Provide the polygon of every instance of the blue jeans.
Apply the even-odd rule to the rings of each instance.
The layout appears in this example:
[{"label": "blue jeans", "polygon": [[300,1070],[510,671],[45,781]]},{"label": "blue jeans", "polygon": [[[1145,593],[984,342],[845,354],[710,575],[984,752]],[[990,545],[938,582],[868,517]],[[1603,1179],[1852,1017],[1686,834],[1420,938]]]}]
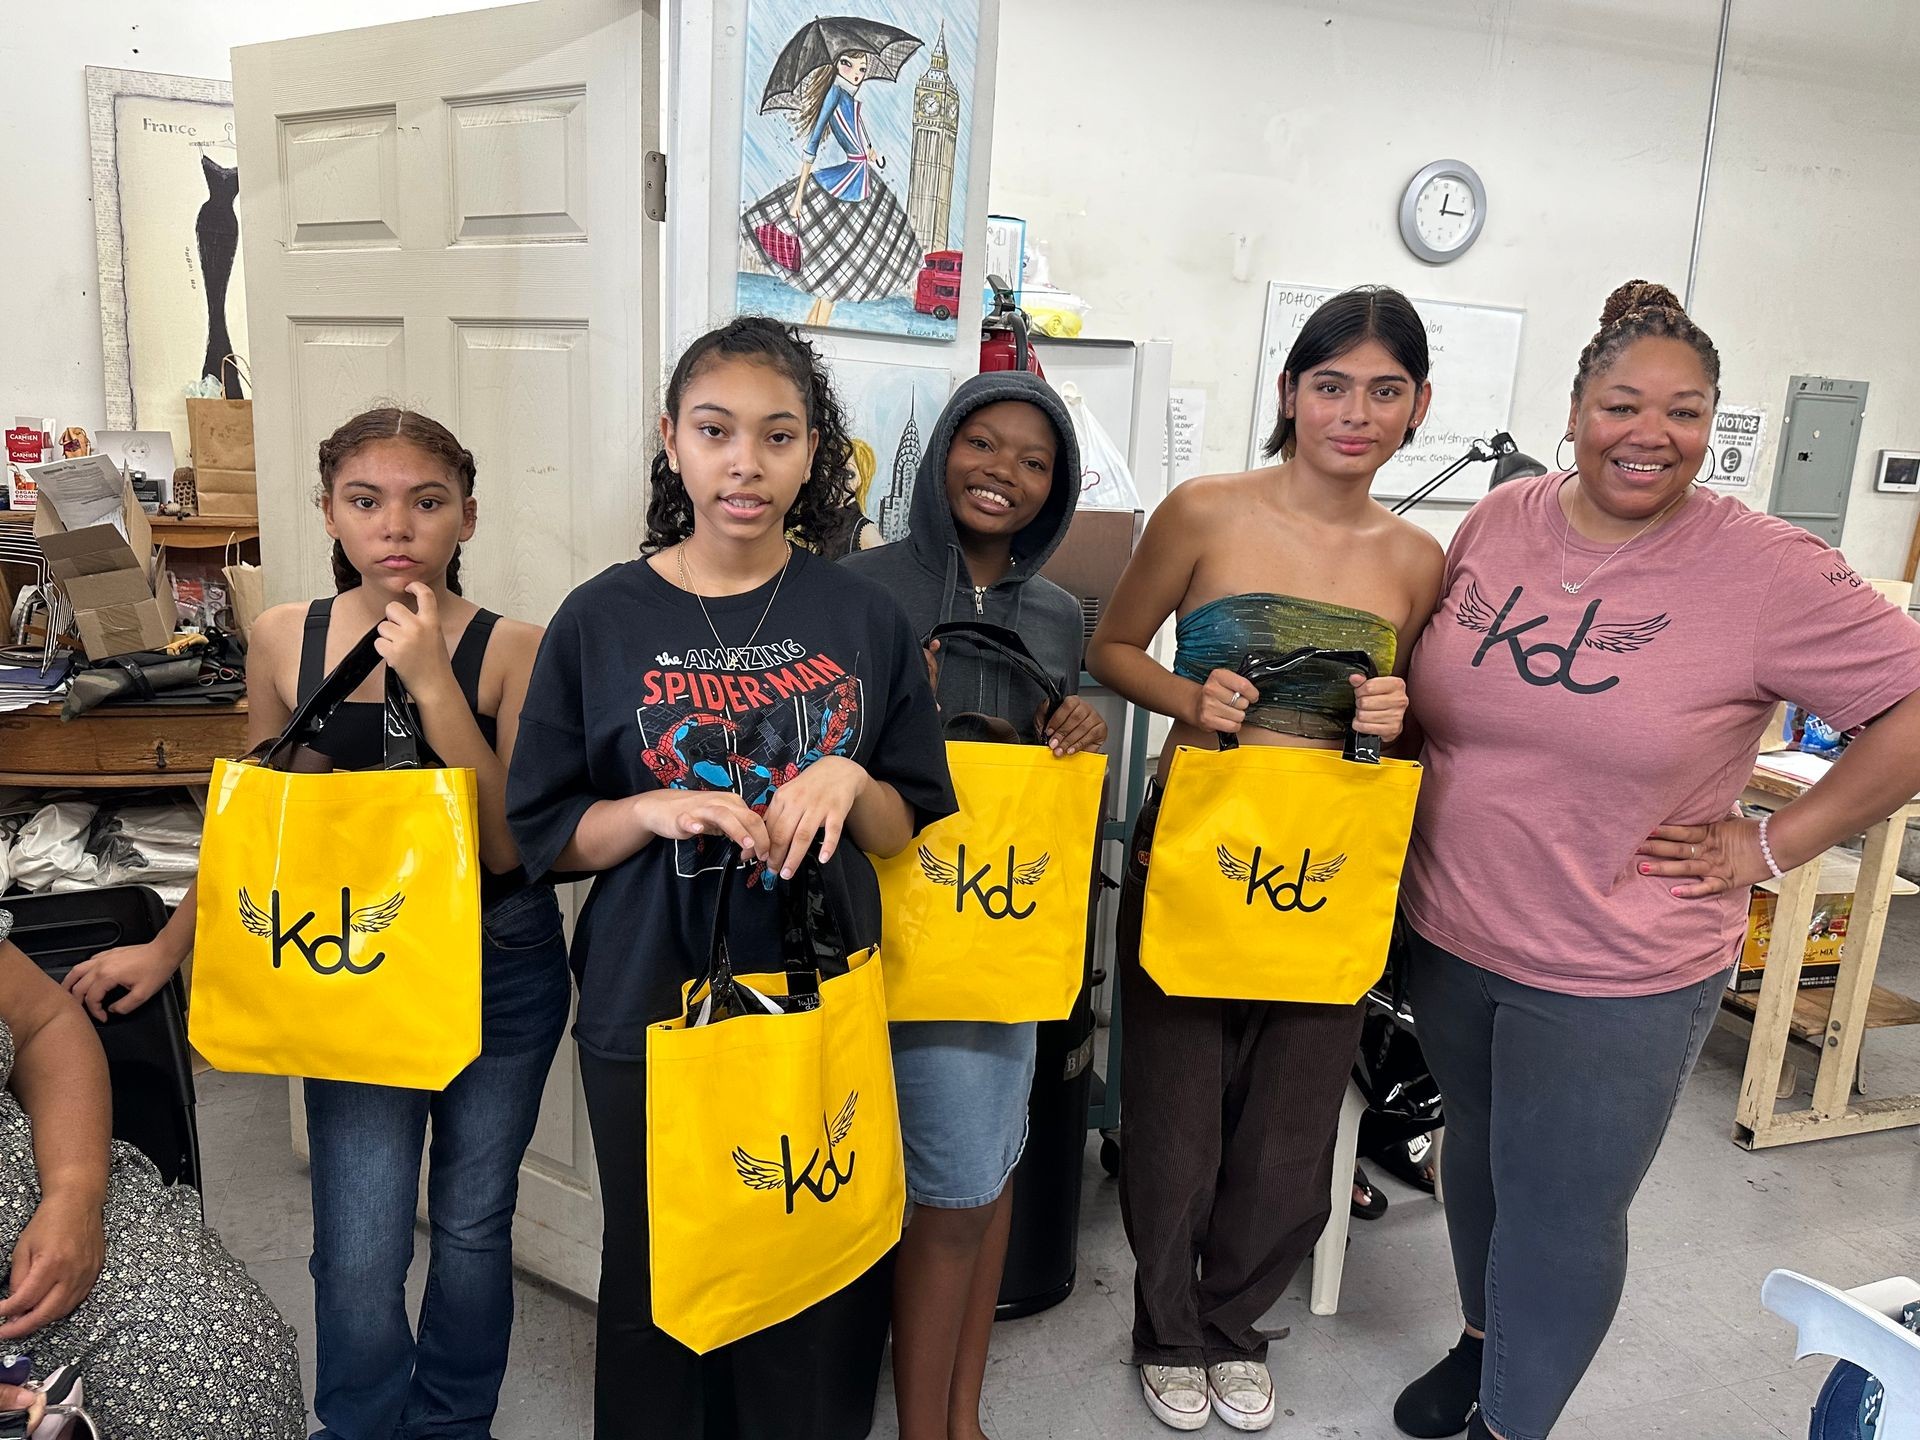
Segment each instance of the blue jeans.
[{"label": "blue jeans", "polygon": [[1477,967],[1416,935],[1412,934],[1409,993],[1420,1043],[1443,1092],[1446,1130],[1442,1157],[1448,1230],[1465,1321],[1486,1334],[1479,1398],[1486,1422],[1509,1440],[1546,1440],[1610,1328],[1622,1293],[1628,1260],[1628,1213],[1718,1011],[1727,972],[1667,993],[1630,997],[1581,997],[1530,987]]},{"label": "blue jeans", "polygon": [[[311,1158],[317,1363],[315,1412],[322,1424],[312,1440],[487,1440],[507,1360],[513,1308],[511,1233],[520,1162],[533,1134],[542,1091],[567,1019],[570,994],[561,916],[551,887],[533,886],[508,897],[483,915],[483,1052],[441,1092],[313,1080],[304,1084]],[[428,1206],[431,1240],[427,1285],[416,1334],[409,1322],[404,1287],[414,1248],[414,1222],[424,1135],[432,1119]]]}]

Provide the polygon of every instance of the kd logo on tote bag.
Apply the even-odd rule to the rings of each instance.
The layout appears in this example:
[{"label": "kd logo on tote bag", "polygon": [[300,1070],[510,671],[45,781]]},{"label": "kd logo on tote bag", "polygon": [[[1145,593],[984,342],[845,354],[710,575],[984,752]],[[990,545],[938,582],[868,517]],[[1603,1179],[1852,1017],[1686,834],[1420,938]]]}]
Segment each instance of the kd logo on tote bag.
[{"label": "kd logo on tote bag", "polygon": [[200,867],[190,1028],[193,1044],[221,1069],[441,1089],[480,1052],[480,939],[475,780],[472,771],[422,767],[419,721],[396,678],[389,674],[384,730],[385,770],[296,774],[277,768],[315,734],[380,661],[369,632],[278,736],[242,762],[218,761],[210,791]]},{"label": "kd logo on tote bag", "polygon": [[[1219,751],[1180,746],[1173,760],[1153,839],[1142,917],[1140,963],[1168,995],[1344,1004],[1357,1002],[1384,970],[1422,770],[1412,762],[1380,759],[1377,737],[1352,735],[1346,753],[1290,747],[1238,747],[1226,736]],[[1364,653],[1302,650],[1273,661],[1247,663],[1247,678],[1310,658],[1330,658],[1372,674],[1372,662]]]},{"label": "kd logo on tote bag", "polygon": [[[960,809],[927,829],[906,852],[873,861],[881,889],[889,1017],[894,1020],[956,1020],[1002,1022],[1063,1019],[1070,1013],[1083,983],[1093,865],[1100,824],[1106,756],[1088,753],[1059,759],[1044,745],[949,740],[946,751]],[[1040,686],[1051,714],[1062,701],[1061,690],[1011,629],[963,621],[937,627],[926,639],[960,638],[1000,654]]]},{"label": "kd logo on tote bag", "polygon": [[[785,1320],[840,1290],[878,1262],[899,1239],[907,1198],[879,951],[863,950],[846,959],[846,973],[822,975],[810,959],[793,958],[785,972],[735,974],[728,943],[728,911],[740,879],[735,854],[722,877],[706,976],[688,987],[682,1014],[647,1032],[647,1165],[653,1318],[664,1331],[701,1354]],[[793,886],[816,875],[804,865]]]}]

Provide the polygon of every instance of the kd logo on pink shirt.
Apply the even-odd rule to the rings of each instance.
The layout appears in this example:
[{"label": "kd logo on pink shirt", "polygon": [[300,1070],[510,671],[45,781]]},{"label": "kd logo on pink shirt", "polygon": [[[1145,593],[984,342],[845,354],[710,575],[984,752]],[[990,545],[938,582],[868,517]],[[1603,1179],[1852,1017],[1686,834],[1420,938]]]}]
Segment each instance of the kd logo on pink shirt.
[{"label": "kd logo on pink shirt", "polygon": [[[1562,646],[1547,640],[1525,647],[1521,641],[1552,618],[1547,613],[1509,625],[1508,620],[1525,588],[1517,584],[1497,614],[1481,595],[1475,582],[1470,582],[1455,614],[1459,625],[1485,636],[1471,663],[1476,669],[1496,645],[1506,644],[1519,677],[1534,686],[1559,685],[1577,694],[1596,694],[1615,687],[1621,680],[1617,673],[1595,682],[1578,682],[1571,673],[1582,648],[1612,654],[1625,654],[1640,650],[1670,623],[1665,613],[1640,621],[1595,624],[1602,601],[1598,597],[1588,604],[1571,638]],[[1536,670],[1533,663],[1537,656],[1551,662],[1548,668]]]}]

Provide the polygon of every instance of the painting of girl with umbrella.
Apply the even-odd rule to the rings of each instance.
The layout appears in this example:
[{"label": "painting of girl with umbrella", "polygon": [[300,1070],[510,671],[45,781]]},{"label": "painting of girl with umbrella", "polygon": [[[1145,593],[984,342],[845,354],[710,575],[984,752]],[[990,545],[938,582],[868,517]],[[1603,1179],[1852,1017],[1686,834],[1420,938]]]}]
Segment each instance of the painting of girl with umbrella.
[{"label": "painting of girl with umbrella", "polygon": [[965,186],[978,16],[974,0],[893,0],[881,15],[816,15],[809,0],[754,0],[749,12],[747,114],[744,126],[738,308],[810,325],[942,338],[955,334],[959,253],[965,245]]}]

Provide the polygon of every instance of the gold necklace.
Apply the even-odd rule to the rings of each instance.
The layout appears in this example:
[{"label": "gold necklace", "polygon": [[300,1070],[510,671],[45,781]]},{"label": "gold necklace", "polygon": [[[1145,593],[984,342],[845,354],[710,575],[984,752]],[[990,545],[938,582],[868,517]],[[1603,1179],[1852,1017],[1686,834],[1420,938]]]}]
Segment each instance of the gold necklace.
[{"label": "gold necklace", "polygon": [[[1690,481],[1686,489],[1624,542],[1600,561],[1587,575],[1577,582],[1569,582],[1566,578],[1566,567],[1571,527],[1570,517],[1563,511],[1563,542],[1561,564],[1560,587],[1570,595],[1578,595],[1611,560],[1649,531],[1691,495],[1694,483]],[[1557,507],[1559,498],[1556,494],[1555,502]]]},{"label": "gold necklace", "polygon": [[704,598],[694,585],[686,559],[686,544],[684,540],[677,549],[676,556],[684,588],[694,595],[719,650],[722,669],[738,670],[744,667],[731,663],[731,655],[752,648],[765,624],[776,601],[793,555],[793,545],[788,541],[785,559],[776,579],[773,591],[759,621],[745,644],[740,647],[729,647],[720,635],[705,604]]}]

